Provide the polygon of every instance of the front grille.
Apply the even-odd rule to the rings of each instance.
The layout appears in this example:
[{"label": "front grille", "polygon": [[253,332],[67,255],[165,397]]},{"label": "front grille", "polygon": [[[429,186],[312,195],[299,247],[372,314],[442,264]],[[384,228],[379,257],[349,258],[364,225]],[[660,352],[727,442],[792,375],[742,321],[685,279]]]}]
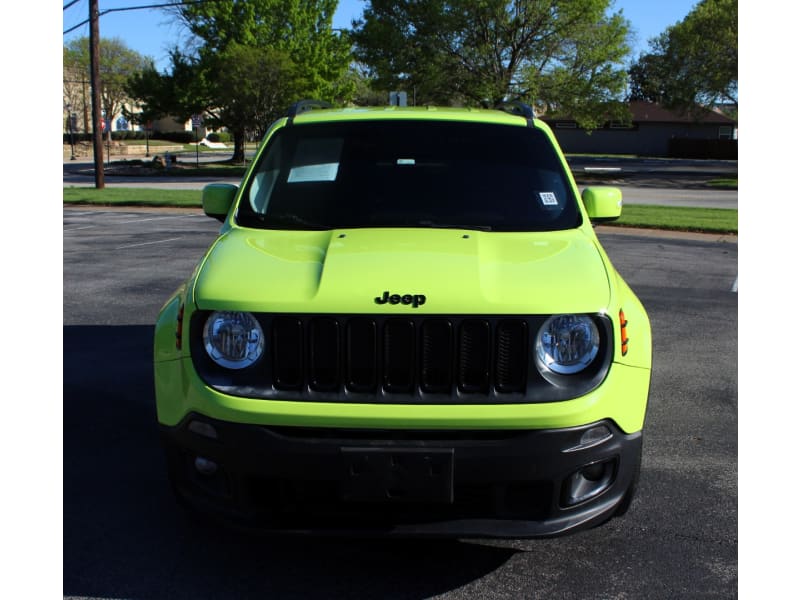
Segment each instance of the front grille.
[{"label": "front grille", "polygon": [[272,382],[276,389],[289,391],[334,392],[401,395],[461,393],[465,394],[524,393],[527,367],[528,325],[525,320],[517,319],[493,322],[486,319],[466,319],[436,318],[416,319],[390,318],[382,320],[371,317],[317,317],[277,316],[272,319],[268,331],[272,331]]},{"label": "front grille", "polygon": [[215,365],[202,346],[202,328],[208,313],[200,311],[192,316],[192,357],[197,371],[208,385],[225,393],[247,397],[324,402],[453,404],[483,404],[560,401],[584,393],[601,382],[610,363],[611,324],[606,317],[596,316],[603,342],[594,366],[558,385],[546,381],[537,369],[532,348],[534,336],[547,316],[426,316],[255,314],[267,339],[266,353],[255,365],[237,372]]}]

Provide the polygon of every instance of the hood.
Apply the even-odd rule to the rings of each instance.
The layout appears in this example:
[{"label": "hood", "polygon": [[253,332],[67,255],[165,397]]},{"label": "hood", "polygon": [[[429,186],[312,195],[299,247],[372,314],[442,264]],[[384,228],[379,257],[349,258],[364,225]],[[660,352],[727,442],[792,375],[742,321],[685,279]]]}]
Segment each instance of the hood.
[{"label": "hood", "polygon": [[197,276],[194,289],[196,304],[202,309],[246,310],[254,312],[476,314],[535,314],[603,311],[609,303],[609,282],[604,262],[593,240],[580,229],[552,232],[485,232],[447,229],[358,229],[323,231],[288,231],[232,229],[220,238],[209,252]]}]

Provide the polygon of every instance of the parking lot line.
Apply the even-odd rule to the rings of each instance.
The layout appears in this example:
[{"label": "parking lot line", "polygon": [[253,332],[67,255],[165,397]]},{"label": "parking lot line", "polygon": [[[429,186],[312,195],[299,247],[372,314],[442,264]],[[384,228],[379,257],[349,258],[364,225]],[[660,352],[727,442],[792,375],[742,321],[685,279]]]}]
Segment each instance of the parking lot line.
[{"label": "parking lot line", "polygon": [[166,243],[182,239],[181,237],[172,238],[168,239],[142,243],[119,246],[114,249],[117,250],[137,247],[157,244]]}]

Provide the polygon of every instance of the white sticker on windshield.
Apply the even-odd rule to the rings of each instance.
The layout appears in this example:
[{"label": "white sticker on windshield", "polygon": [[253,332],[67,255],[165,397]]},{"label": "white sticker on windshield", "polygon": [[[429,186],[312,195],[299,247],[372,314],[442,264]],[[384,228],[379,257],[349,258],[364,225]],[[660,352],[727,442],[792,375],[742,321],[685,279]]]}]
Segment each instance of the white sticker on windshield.
[{"label": "white sticker on windshield", "polygon": [[319,182],[335,181],[338,170],[339,163],[327,163],[323,164],[316,164],[293,167],[290,171],[287,181],[289,183]]},{"label": "white sticker on windshield", "polygon": [[539,195],[541,201],[544,206],[558,206],[558,200],[556,196],[553,192],[540,192]]}]

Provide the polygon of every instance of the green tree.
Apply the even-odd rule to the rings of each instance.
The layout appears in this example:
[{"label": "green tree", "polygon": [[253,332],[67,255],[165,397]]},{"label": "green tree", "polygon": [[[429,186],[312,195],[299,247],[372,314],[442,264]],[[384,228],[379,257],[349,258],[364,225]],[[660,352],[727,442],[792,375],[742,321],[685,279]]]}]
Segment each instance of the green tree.
[{"label": "green tree", "polygon": [[196,57],[185,56],[179,49],[175,48],[170,53],[170,65],[169,72],[159,73],[152,61],[141,71],[128,80],[127,91],[130,96],[136,99],[137,110],[128,115],[129,119],[142,124],[150,120],[172,117],[178,123],[184,123],[194,114],[203,113],[212,102],[213,95],[206,77],[207,71]]},{"label": "green tree", "polygon": [[347,75],[351,52],[348,35],[332,30],[332,18],[338,4],[337,0],[222,0],[212,2],[187,4],[174,0],[170,10],[194,36],[196,46],[191,54],[177,49],[173,52],[172,72],[158,74],[153,68],[136,80],[130,88],[147,114],[174,114],[181,118],[196,112],[206,112],[211,126],[228,127],[234,138],[234,162],[244,161],[244,142],[248,132],[259,134],[293,102],[303,96],[336,102],[347,101],[355,92],[355,83]]},{"label": "green tree", "polygon": [[[128,79],[141,73],[152,61],[127,47],[123,41],[117,38],[104,38],[99,41],[101,98],[102,109],[109,120],[122,113],[130,99],[127,90]],[[84,106],[87,99],[85,92],[85,82],[90,81],[90,48],[88,36],[71,40],[64,46],[63,61],[65,96],[75,109],[79,106],[84,113],[88,113],[89,108]]]},{"label": "green tree", "polygon": [[[246,46],[233,42],[222,51],[214,55],[210,64],[208,79],[214,82],[213,87],[214,106],[208,109],[212,125],[225,125],[233,134],[235,148],[244,147],[245,133],[251,133],[262,138],[271,123],[284,114],[287,107],[299,97],[309,86],[305,72],[298,68],[285,51],[264,47]],[[234,160],[244,160],[243,152],[241,156],[234,156]]]},{"label": "green tree", "polygon": [[172,11],[189,31],[202,43],[199,52],[201,57],[223,52],[232,42],[242,46],[270,48],[284,52],[298,68],[304,71],[308,85],[307,92],[318,99],[334,100],[335,84],[347,70],[350,60],[350,41],[346,35],[341,35],[332,29],[332,20],[339,0],[218,0],[214,2],[184,4],[181,0],[174,0]]},{"label": "green tree", "polygon": [[626,82],[624,60],[628,52],[629,23],[620,12],[608,14],[610,0],[432,0],[425,2],[413,0],[373,0],[367,4],[362,19],[354,23],[355,56],[369,68],[377,88],[404,90],[419,103],[474,105],[520,99],[535,105],[539,111],[569,113],[586,129],[594,128],[609,118],[624,119],[628,114],[620,101]]},{"label": "green tree", "polygon": [[660,103],[669,108],[693,112],[707,108],[719,102],[738,102],[738,6],[736,0],[701,0],[686,17],[649,42],[650,52],[643,54],[629,69],[631,85],[631,99],[647,100]]}]

